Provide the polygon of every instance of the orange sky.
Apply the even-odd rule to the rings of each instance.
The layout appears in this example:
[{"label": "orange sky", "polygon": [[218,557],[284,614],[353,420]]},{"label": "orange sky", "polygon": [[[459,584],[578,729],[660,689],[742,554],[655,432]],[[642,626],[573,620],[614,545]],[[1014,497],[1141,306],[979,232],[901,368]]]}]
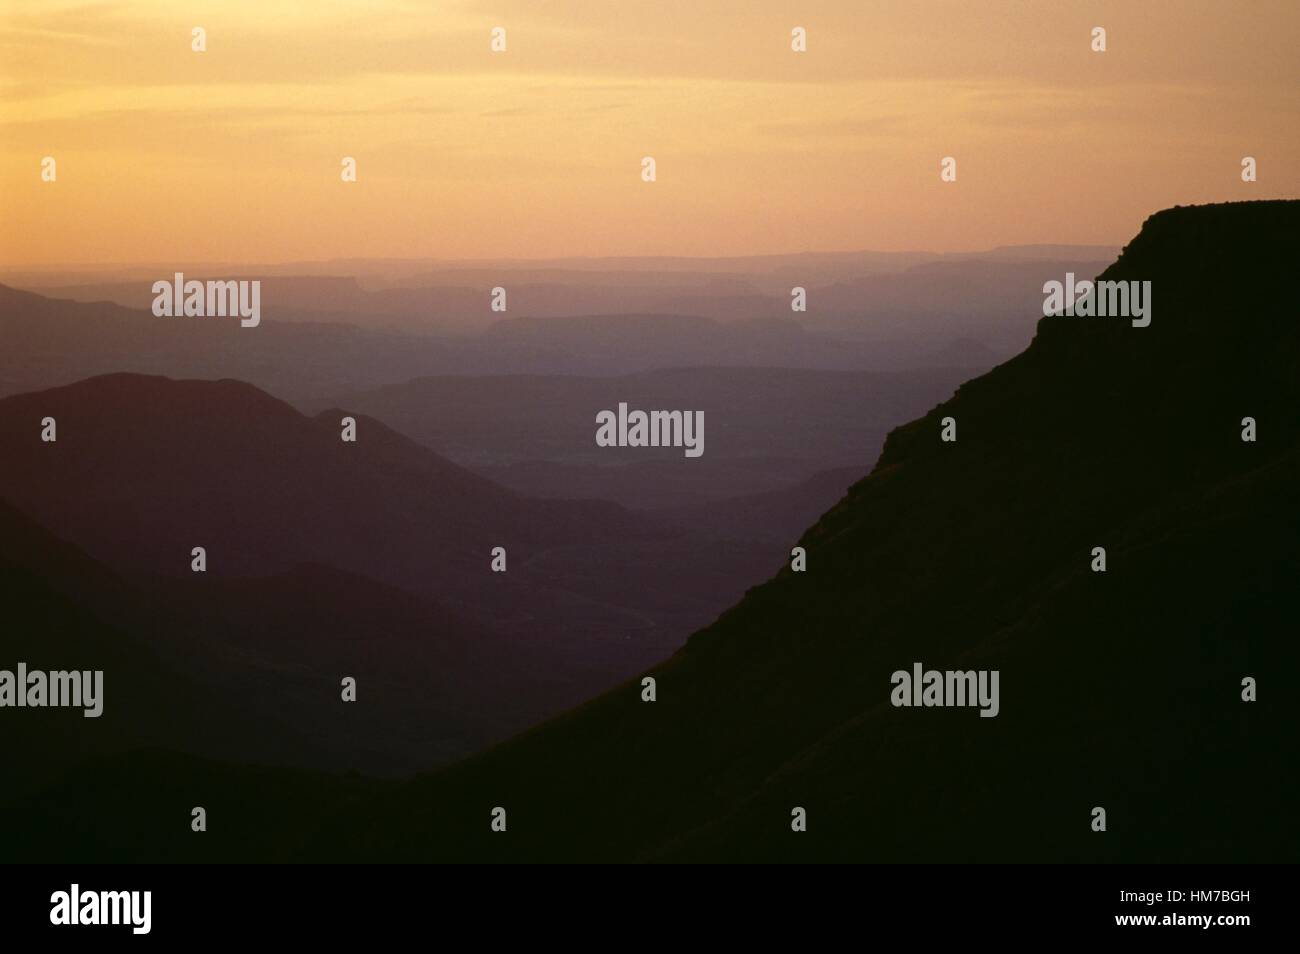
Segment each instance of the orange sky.
[{"label": "orange sky", "polygon": [[[1295,196],[1300,176],[1300,5],[1291,0],[1252,3],[867,0],[438,0],[76,3],[0,0],[0,265],[191,261],[266,262],[344,257],[554,257],[568,255],[721,255],[843,249],[970,249],[1031,242],[1123,243],[1151,211],[1172,204]],[[641,182],[639,161],[648,154],[658,161],[658,182]],[[340,159],[356,156],[359,182],[340,182]],[[1259,182],[1240,182],[1240,159],[1258,159]],[[940,182],[939,160],[957,157],[958,182]],[[789,49],[794,25],[808,30],[808,53]],[[507,28],[507,52],[488,49],[493,26]],[[1089,49],[1093,26],[1107,28],[1107,53]],[[190,51],[193,26],[207,29],[207,53]],[[56,158],[58,182],[41,182],[41,159]]]}]

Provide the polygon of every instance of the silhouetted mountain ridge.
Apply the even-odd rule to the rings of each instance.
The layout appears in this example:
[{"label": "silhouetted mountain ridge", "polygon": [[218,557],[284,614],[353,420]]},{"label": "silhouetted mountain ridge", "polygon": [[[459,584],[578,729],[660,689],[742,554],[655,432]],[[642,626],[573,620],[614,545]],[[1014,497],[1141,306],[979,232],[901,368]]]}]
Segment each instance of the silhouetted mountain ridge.
[{"label": "silhouetted mountain ridge", "polygon": [[[173,575],[188,573],[190,548],[203,545],[209,552],[209,571],[223,576],[279,571],[304,562],[325,562],[421,589],[481,576],[493,545],[595,541],[629,530],[635,522],[615,505],[601,502],[530,501],[452,463],[368,417],[356,416],[356,443],[342,440],[342,410],[307,418],[283,402],[250,385],[235,381],[175,381],[160,377],[114,373],[52,390],[0,399],[0,433],[13,449],[15,466],[0,474],[0,492],[36,519],[114,565]],[[48,416],[57,420],[58,441],[42,443],[40,422]]]},{"label": "silhouetted mountain ridge", "polygon": [[[1300,559],[1297,327],[1289,309],[1300,201],[1170,209],[1152,217],[1104,277],[1154,281],[1152,325],[1136,329],[1123,319],[1045,317],[1026,352],[961,388],[951,400],[891,435],[876,469],[804,535],[808,572],[782,570],[656,670],[658,702],[643,703],[637,681],[484,755],[385,795],[326,830],[315,850],[324,857],[497,858],[1219,860],[1296,859],[1300,830],[1289,806],[1297,787],[1295,604],[1292,596]],[[982,720],[975,710],[891,707],[891,673],[920,661],[926,668],[997,669],[1001,674],[1001,714]],[[510,839],[496,838],[476,820],[489,803],[511,806]],[[1245,675],[1274,686],[1268,699],[1240,700]],[[1091,810],[1100,804],[1110,813],[1107,833],[1091,831]],[[1244,415],[1261,421],[1258,443],[1240,440]],[[808,832],[790,832],[792,806],[808,809]],[[1108,571],[1090,571],[1091,549],[1107,547]],[[942,417],[957,419],[958,442],[940,441]]]}]

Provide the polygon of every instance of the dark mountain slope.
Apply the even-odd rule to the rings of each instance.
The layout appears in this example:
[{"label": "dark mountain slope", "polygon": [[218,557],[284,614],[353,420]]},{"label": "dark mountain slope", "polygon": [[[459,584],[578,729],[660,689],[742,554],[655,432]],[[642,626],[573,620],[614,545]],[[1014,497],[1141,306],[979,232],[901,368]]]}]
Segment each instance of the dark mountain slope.
[{"label": "dark mountain slope", "polygon": [[[13,758],[0,773],[7,797],[42,783],[86,759],[147,746],[166,746],[205,756],[333,770],[358,769],[375,774],[406,773],[467,755],[581,699],[583,687],[574,685],[571,673],[553,665],[550,646],[517,645],[402,590],[324,566],[299,566],[285,573],[258,579],[123,579],[0,500],[0,670],[92,670],[104,671],[104,713],[88,720],[77,710],[0,708],[0,734]],[[356,678],[361,705],[343,705],[339,686],[344,675]]]},{"label": "dark mountain slope", "polygon": [[[1030,349],[891,436],[875,470],[805,535],[809,572],[784,573],[760,586],[657,671],[659,702],[641,703],[635,682],[466,764],[417,781],[338,818],[315,843],[319,856],[438,858],[755,858],[1142,860],[1297,860],[1300,828],[1291,809],[1298,793],[1296,583],[1300,565],[1300,343],[1288,279],[1296,270],[1300,202],[1270,202],[1167,210],[1152,217],[1104,277],[1153,281],[1152,326],[1134,329],[1125,319],[1045,318]],[[890,675],[918,660],[928,668],[998,669],[1001,715],[982,720],[974,708],[893,708]],[[509,808],[509,833],[491,834],[487,814],[496,804]],[[959,442],[940,443],[940,419],[957,418]],[[808,808],[809,832],[791,833],[790,809]],[[1088,570],[1093,546],[1108,548],[1107,573]],[[1259,442],[1241,442],[1241,418],[1259,420]],[[1244,676],[1259,680],[1259,702],[1240,701]],[[1108,809],[1108,831],[1089,831],[1094,805]]]},{"label": "dark mountain slope", "polygon": [[[0,435],[9,465],[0,473],[0,494],[47,526],[114,566],[187,577],[192,546],[207,547],[209,572],[219,576],[279,572],[301,563],[325,563],[423,591],[444,593],[464,588],[485,575],[492,546],[549,546],[615,539],[635,526],[632,517],[612,504],[528,500],[454,465],[369,418],[358,417],[356,443],[340,440],[341,410],[309,418],[252,386],[233,381],[183,381],[124,374],[95,378],[62,388],[0,399]],[[58,421],[58,442],[40,441],[41,420],[49,415]]]},{"label": "dark mountain slope", "polygon": [[118,577],[70,545],[53,536],[0,499],[0,668],[13,673],[21,661],[32,671],[102,670],[102,715],[87,719],[79,708],[0,708],[0,744],[6,756],[0,768],[0,787],[8,798],[45,783],[84,759],[144,745],[190,746],[227,757],[255,757],[259,753],[220,744],[223,738],[250,736],[248,721],[221,697],[204,689],[159,658],[132,625],[136,597]]},{"label": "dark mountain slope", "polygon": [[[275,741],[275,763],[329,770],[356,770],[379,775],[406,774],[468,755],[580,700],[586,684],[574,685],[571,671],[555,666],[549,647],[522,644],[477,626],[409,592],[325,566],[304,565],[282,574],[257,579],[157,580],[141,590],[149,604],[139,612],[140,630],[161,658],[267,725],[264,742]],[[339,697],[344,676],[356,679],[359,704],[344,704]]]},{"label": "dark mountain slope", "polygon": [[[52,864],[92,860],[119,863],[236,862],[254,858],[270,861],[289,860],[321,822],[363,796],[383,790],[388,783],[352,774],[344,776],[267,766],[242,766],[150,747],[77,766],[53,790],[0,802],[6,837],[0,847],[0,861],[5,863]],[[205,808],[208,828],[200,834],[191,830],[191,809],[197,806]]]}]

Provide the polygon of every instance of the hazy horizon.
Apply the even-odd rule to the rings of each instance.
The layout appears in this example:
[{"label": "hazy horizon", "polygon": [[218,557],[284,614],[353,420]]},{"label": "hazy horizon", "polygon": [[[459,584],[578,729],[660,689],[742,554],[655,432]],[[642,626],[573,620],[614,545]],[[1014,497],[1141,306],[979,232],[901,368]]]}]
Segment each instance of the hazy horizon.
[{"label": "hazy horizon", "polygon": [[[1000,253],[1036,252],[1041,258],[1046,251],[1115,253],[1123,246],[1122,240],[1108,243],[1020,243],[965,249],[936,250],[919,248],[891,250],[867,248],[853,249],[796,250],[740,255],[634,255],[593,255],[517,257],[443,258],[411,256],[372,257],[343,257],[312,259],[282,259],[241,262],[225,260],[134,260],[67,262],[36,262],[19,265],[0,264],[0,275],[93,271],[234,267],[284,269],[297,267],[336,268],[413,265],[448,270],[494,267],[511,268],[517,267],[601,271],[628,267],[637,264],[660,266],[675,263],[700,266],[680,269],[685,272],[706,270],[704,266],[805,258],[851,258],[857,256],[875,256],[900,259],[899,270],[912,266],[907,258],[938,259],[953,257],[979,258]],[[337,272],[332,277],[343,277],[355,273]]]}]

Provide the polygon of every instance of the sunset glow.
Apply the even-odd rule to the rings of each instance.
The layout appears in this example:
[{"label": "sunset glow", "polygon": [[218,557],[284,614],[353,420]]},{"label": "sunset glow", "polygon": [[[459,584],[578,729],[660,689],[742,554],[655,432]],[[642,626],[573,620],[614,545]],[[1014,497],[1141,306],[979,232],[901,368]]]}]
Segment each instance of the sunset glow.
[{"label": "sunset glow", "polygon": [[[465,258],[651,254],[712,255],[865,248],[959,250],[1031,242],[1115,243],[1130,235],[1152,210],[1171,204],[1291,196],[1300,177],[1296,56],[1300,8],[1286,2],[1238,6],[1214,2],[1057,4],[930,2],[697,2],[232,2],[180,4],[143,1],[107,4],[6,2],[0,15],[0,255],[7,265],[174,261],[272,262],[347,257]],[[939,182],[939,159],[950,154],[960,163],[957,183]],[[1091,52],[1088,32],[1099,23],[1109,32],[1106,54]],[[1240,181],[1241,157],[1258,158],[1259,182]],[[42,182],[39,165],[46,155],[58,160],[58,182]],[[339,182],[343,156],[357,158],[358,182]],[[807,28],[808,52],[791,54],[790,30]],[[488,49],[495,25],[508,30],[507,52]],[[654,155],[659,179],[641,182],[640,161]],[[190,50],[195,25],[207,30],[207,52]]]}]

